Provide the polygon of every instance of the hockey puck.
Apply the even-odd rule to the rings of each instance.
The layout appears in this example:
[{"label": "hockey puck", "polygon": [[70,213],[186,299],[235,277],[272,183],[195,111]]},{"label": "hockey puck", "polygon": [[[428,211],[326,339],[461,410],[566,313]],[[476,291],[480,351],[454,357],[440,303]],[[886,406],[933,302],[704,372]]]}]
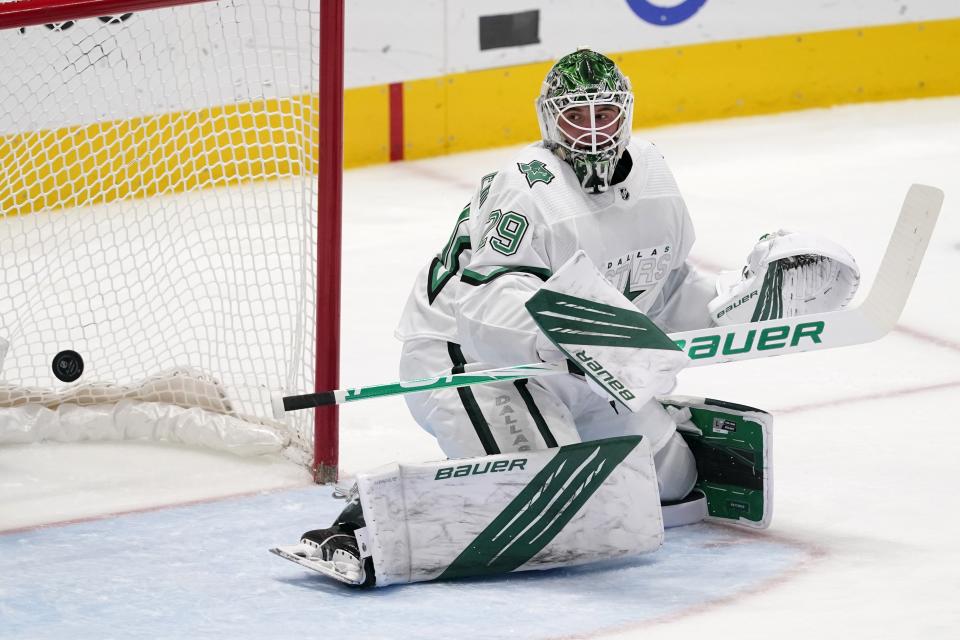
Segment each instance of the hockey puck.
[{"label": "hockey puck", "polygon": [[58,353],[54,358],[52,364],[52,369],[55,376],[60,380],[64,382],[72,382],[78,379],[82,375],[84,368],[84,363],[82,357],[77,352],[70,350],[65,350]]}]

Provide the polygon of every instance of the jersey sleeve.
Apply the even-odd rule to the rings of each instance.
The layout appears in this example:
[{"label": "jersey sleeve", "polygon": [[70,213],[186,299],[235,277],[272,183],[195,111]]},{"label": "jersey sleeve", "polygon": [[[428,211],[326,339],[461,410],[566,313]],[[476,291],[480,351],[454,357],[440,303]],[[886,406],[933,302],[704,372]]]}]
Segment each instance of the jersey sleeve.
[{"label": "jersey sleeve", "polygon": [[498,366],[537,361],[536,340],[538,329],[524,306],[527,301],[552,274],[549,229],[532,197],[519,190],[497,190],[495,184],[487,199],[474,201],[478,215],[471,220],[471,242],[473,250],[470,262],[462,272],[456,307],[457,329],[465,354],[474,360]]},{"label": "jersey sleeve", "polygon": [[658,309],[655,314],[651,312],[651,318],[667,333],[705,328],[714,326],[706,305],[715,295],[715,285],[713,277],[699,270],[687,260],[669,274]]},{"label": "jersey sleeve", "polygon": [[395,333],[396,337],[402,341],[426,337],[451,341],[456,340],[456,327],[454,307],[459,279],[464,265],[469,262],[471,254],[469,227],[471,203],[468,203],[459,213],[447,242],[441,249],[420,271],[409,294]]}]

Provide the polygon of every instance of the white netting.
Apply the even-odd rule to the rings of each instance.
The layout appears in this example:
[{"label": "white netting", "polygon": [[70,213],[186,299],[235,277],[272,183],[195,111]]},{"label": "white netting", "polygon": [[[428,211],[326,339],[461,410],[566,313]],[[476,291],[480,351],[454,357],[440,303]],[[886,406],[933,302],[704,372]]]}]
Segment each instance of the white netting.
[{"label": "white netting", "polygon": [[[72,24],[0,30],[0,282],[0,338],[10,345],[0,365],[0,380],[6,381],[7,406],[22,404],[24,395],[69,397],[74,386],[101,383],[135,386],[162,371],[189,368],[212,378],[212,397],[181,408],[227,401],[229,409],[220,413],[262,424],[270,421],[272,392],[313,390],[315,355],[317,97],[319,73],[318,0],[222,0],[77,21]],[[56,379],[51,368],[56,353],[73,349],[85,360],[83,377],[72,385]],[[306,450],[312,449],[312,415],[291,416],[293,440]]]}]

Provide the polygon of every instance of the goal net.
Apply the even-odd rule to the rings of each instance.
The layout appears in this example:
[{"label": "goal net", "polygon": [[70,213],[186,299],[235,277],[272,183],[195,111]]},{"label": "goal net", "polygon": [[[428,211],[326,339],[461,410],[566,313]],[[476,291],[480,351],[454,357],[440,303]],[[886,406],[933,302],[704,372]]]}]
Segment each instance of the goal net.
[{"label": "goal net", "polygon": [[[335,384],[336,347],[318,353],[317,339],[338,336],[338,285],[323,278],[339,278],[339,206],[323,215],[337,216],[333,238],[318,211],[318,173],[340,171],[340,153],[319,153],[319,104],[340,105],[343,90],[327,83],[321,96],[321,0],[0,0],[0,297],[0,442],[149,436],[242,451],[281,450],[300,462],[336,471],[335,443],[316,443],[314,417],[309,411],[277,420],[271,402],[279,394],[315,390],[318,370]],[[318,291],[318,260],[337,264],[322,274]]]}]

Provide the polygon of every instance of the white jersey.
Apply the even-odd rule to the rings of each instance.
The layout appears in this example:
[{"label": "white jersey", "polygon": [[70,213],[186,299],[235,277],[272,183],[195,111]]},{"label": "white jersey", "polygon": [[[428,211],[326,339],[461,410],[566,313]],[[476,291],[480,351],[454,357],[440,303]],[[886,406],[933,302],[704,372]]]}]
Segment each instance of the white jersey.
[{"label": "white jersey", "polygon": [[603,193],[591,194],[584,191],[570,167],[539,143],[527,146],[503,169],[483,177],[469,205],[461,211],[452,234],[442,251],[421,271],[408,300],[396,333],[399,339],[435,338],[462,345],[469,359],[500,366],[536,360],[536,327],[523,305],[530,295],[578,250],[583,250],[611,284],[667,331],[710,326],[706,305],[714,289],[687,267],[686,261],[695,237],[688,211],[665,160],[652,144],[632,140],[613,180],[629,166],[629,173]]}]

